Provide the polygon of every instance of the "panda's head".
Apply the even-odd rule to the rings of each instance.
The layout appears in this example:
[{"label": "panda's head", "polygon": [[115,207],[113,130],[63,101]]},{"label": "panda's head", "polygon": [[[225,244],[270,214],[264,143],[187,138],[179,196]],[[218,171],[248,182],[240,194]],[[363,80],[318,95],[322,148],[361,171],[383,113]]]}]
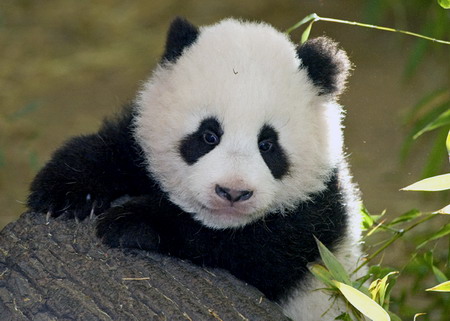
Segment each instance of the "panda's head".
[{"label": "panda's head", "polygon": [[205,225],[214,228],[239,227],[263,217],[269,213],[277,213],[281,215],[309,198],[311,194],[323,190],[327,180],[342,157],[341,108],[334,102],[343,89],[350,64],[345,53],[327,38],[317,38],[297,47],[283,34],[266,24],[244,22],[228,19],[214,25],[198,29],[185,20],[177,18],[171,25],[162,61],[141,91],[137,100],[138,109],[135,119],[135,135],[144,152],[151,173],[172,201]]}]

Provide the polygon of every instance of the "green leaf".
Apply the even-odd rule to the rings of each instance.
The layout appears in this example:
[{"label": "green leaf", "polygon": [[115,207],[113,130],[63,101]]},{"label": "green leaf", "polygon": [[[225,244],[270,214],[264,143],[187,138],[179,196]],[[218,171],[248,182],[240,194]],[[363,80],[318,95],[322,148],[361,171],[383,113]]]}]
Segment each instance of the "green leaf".
[{"label": "green leaf", "polygon": [[389,296],[389,283],[387,283],[388,280],[390,276],[394,275],[398,275],[399,272],[393,272],[389,273],[381,279],[378,279],[372,282],[369,288],[370,293],[372,297],[372,299],[382,306],[383,306],[386,300]]},{"label": "green leaf", "polygon": [[[445,89],[434,92],[428,96],[424,97],[417,105],[413,107],[413,111],[407,118],[406,122],[412,122],[413,127],[408,135],[402,148],[401,155],[402,160],[404,160],[408,154],[410,150],[413,143],[413,138],[416,134],[449,108],[450,96],[449,90],[447,88]],[[425,112],[421,113],[422,109]]]},{"label": "green leaf", "polygon": [[401,189],[401,190],[408,191],[440,191],[450,189],[450,173],[440,175],[424,179]]},{"label": "green leaf", "polygon": [[350,304],[351,304],[358,310],[370,319],[378,321],[389,321],[391,320],[389,315],[380,305],[360,291],[346,284],[336,281],[335,280],[335,285],[340,291],[344,296]]},{"label": "green leaf", "polygon": [[450,214],[450,204],[441,209],[433,213],[434,214],[448,214],[446,215]]},{"label": "green leaf", "polygon": [[383,267],[379,265],[371,265],[369,269],[369,274],[373,276],[374,279],[378,278],[379,280],[388,274],[392,274],[390,273],[395,272],[395,274],[398,274],[399,272],[389,267]]},{"label": "green leaf", "polygon": [[440,229],[440,230],[435,233],[434,233],[423,242],[419,245],[418,244],[417,249],[421,248],[429,242],[443,237],[449,234],[450,234],[450,223],[449,223],[445,225]]},{"label": "green leaf", "polygon": [[365,230],[367,230],[371,228],[375,222],[375,220],[373,216],[368,212],[367,208],[363,205],[361,205],[360,214],[361,212],[362,220],[362,228]]},{"label": "green leaf", "polygon": [[434,108],[437,104],[441,104],[443,100],[444,101],[448,101],[450,98],[450,93],[448,88],[444,87],[433,91],[427,94],[418,101],[410,110],[405,117],[404,122],[407,123],[414,123],[416,118],[421,118],[419,114],[425,110],[430,110]]},{"label": "green leaf", "polygon": [[409,211],[394,219],[390,222],[389,222],[388,226],[392,226],[400,223],[407,222],[408,222],[414,219],[422,214],[419,210],[415,209],[413,209]]},{"label": "green leaf", "polygon": [[444,292],[450,292],[450,281],[446,281],[446,282],[441,283],[431,288],[425,290],[427,291]]},{"label": "green leaf", "polygon": [[312,26],[315,21],[313,21],[315,20],[311,21],[305,30],[302,34],[301,39],[301,44],[305,43],[309,38],[309,37],[311,30]]},{"label": "green leaf", "polygon": [[313,264],[307,267],[309,268],[309,269],[312,274],[326,285],[334,288],[333,277],[331,273],[323,266],[319,264]]},{"label": "green leaf", "polygon": [[391,316],[391,321],[402,321],[402,319],[395,314],[389,311],[388,311],[390,318]]},{"label": "green leaf", "polygon": [[287,34],[289,34],[296,29],[297,29],[304,24],[305,24],[312,21],[316,21],[316,20],[318,17],[316,13],[312,13],[304,18],[299,22],[289,28],[284,32]]},{"label": "green leaf", "polygon": [[424,133],[435,129],[441,127],[445,126],[450,124],[450,109],[446,110],[448,111],[445,111],[439,115],[437,117],[427,124],[413,136],[413,139],[416,139]]},{"label": "green leaf", "polygon": [[445,146],[445,141],[447,134],[447,129],[443,128],[437,130],[436,136],[432,145],[433,145],[429,151],[426,164],[422,174],[422,178],[425,178],[437,175],[440,173],[441,164],[443,165],[447,163],[446,160],[447,152]]},{"label": "green leaf", "polygon": [[447,279],[446,275],[439,269],[434,265],[432,265],[432,269],[434,274],[437,281],[438,282],[442,283],[446,281]]},{"label": "green leaf", "polygon": [[350,285],[351,283],[350,279],[347,272],[341,264],[331,252],[327,249],[325,245],[320,242],[317,238],[315,238],[320,254],[322,260],[334,279],[345,284]]},{"label": "green leaf", "polygon": [[443,8],[446,9],[450,9],[450,0],[438,0],[439,5]]},{"label": "green leaf", "polygon": [[427,314],[425,313],[417,313],[414,315],[414,319],[412,320],[416,321],[419,316],[423,316]]},{"label": "green leaf", "polygon": [[349,321],[353,321],[349,314],[347,313],[342,313],[342,314],[335,318],[335,320]]}]

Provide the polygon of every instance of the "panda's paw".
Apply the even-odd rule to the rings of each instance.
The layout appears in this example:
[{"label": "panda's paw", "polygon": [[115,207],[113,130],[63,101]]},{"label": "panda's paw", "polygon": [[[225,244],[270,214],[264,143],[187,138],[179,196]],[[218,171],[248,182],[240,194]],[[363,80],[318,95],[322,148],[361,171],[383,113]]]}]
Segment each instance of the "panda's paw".
[{"label": "panda's paw", "polygon": [[92,218],[102,213],[110,207],[111,202],[108,197],[94,196],[93,194],[85,192],[78,193],[68,190],[59,189],[50,192],[46,192],[43,190],[32,192],[28,198],[28,205],[31,211],[38,213],[45,213],[48,221],[52,217],[58,217],[62,215],[66,218],[70,219],[83,220],[88,217]]},{"label": "panda's paw", "polygon": [[144,208],[137,207],[135,202],[131,201],[119,206],[112,207],[104,213],[99,216],[96,227],[96,233],[103,243],[111,247],[134,248],[149,250],[158,250],[160,242],[160,238],[158,234],[150,224],[148,220],[149,215]]}]

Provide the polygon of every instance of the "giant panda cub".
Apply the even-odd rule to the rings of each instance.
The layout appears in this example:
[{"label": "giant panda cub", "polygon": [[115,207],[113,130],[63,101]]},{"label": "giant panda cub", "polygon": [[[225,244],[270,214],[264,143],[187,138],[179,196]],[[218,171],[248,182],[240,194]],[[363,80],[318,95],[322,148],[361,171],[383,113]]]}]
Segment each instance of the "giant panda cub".
[{"label": "giant panda cub", "polygon": [[170,26],[162,59],[131,105],[117,118],[106,121],[97,133],[73,138],[54,153],[53,157],[33,181],[28,201],[31,210],[56,217],[64,213],[78,219],[98,215],[97,234],[108,246],[135,248],[156,251],[189,260],[198,265],[225,269],[261,291],[270,299],[281,304],[286,314],[295,320],[334,320],[345,306],[317,289],[325,287],[308,272],[308,264],[321,260],[314,236],[331,249],[349,271],[355,268],[361,255],[357,189],[351,183],[343,152],[342,109],[336,102],[344,87],[350,65],[347,55],[328,38],[321,37],[296,46],[285,35],[266,24],[227,19],[211,26],[199,28],[178,17]]}]

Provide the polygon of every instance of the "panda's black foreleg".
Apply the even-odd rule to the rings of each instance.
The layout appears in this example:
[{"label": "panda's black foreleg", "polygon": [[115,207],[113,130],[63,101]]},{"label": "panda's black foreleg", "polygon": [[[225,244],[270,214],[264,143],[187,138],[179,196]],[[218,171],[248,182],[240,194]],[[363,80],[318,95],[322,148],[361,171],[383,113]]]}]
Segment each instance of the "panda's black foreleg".
[{"label": "panda's black foreleg", "polygon": [[97,236],[107,245],[111,247],[135,248],[147,250],[160,250],[161,240],[160,235],[156,232],[158,223],[156,222],[154,201],[150,196],[133,197],[127,202],[121,205],[112,207],[98,217],[96,228]]},{"label": "panda's black foreleg", "polygon": [[30,187],[31,192],[28,198],[28,205],[31,210],[41,213],[46,213],[55,217],[67,212],[70,216],[83,219],[90,215],[96,215],[103,212],[111,206],[111,202],[124,195],[143,195],[150,184],[148,176],[139,159],[138,152],[134,149],[132,137],[122,128],[116,125],[116,131],[110,130],[106,135],[101,131],[96,134],[73,138],[55,152],[52,158],[36,176]]}]

